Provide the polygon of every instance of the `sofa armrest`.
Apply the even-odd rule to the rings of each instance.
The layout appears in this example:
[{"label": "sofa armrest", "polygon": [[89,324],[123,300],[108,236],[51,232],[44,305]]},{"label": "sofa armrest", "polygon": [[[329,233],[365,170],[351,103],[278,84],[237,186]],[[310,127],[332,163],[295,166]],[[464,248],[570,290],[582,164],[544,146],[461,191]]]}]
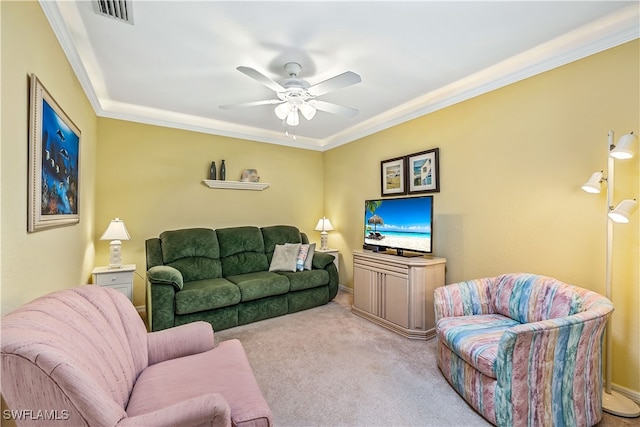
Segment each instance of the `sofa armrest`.
[{"label": "sofa armrest", "polygon": [[328,254],[315,251],[313,257],[312,264],[312,268],[317,269],[324,269],[330,264],[334,262],[334,257]]},{"label": "sofa armrest", "polygon": [[446,285],[435,289],[434,294],[434,302],[435,318],[436,322],[440,319],[444,317],[464,316],[482,314],[492,314],[493,310],[490,301],[490,285],[495,278],[483,278]]},{"label": "sofa armrest", "polygon": [[128,417],[121,420],[117,425],[119,427],[131,427],[135,426],[142,427],[153,426],[160,427],[179,426],[184,427],[205,425],[215,427],[231,427],[231,413],[230,408],[226,400],[219,393],[210,393],[177,403],[167,407],[151,412],[136,416]]},{"label": "sofa armrest", "polygon": [[147,272],[147,280],[152,284],[167,284],[171,285],[175,287],[177,291],[182,290],[184,282],[183,277],[181,272],[175,268],[167,265],[158,265],[150,268]]},{"label": "sofa armrest", "polygon": [[[530,411],[545,411],[537,415],[537,419],[562,420],[568,424],[591,425],[598,423],[602,413],[602,340],[606,323],[612,310],[611,306],[604,306],[597,309],[586,311],[570,316],[517,325],[504,332],[500,340],[496,362],[496,373],[497,383],[495,393],[496,407],[509,408],[505,411],[496,411],[497,425],[522,425],[530,416]],[[590,408],[586,413],[561,413],[572,407]],[[513,406],[520,408],[517,412],[512,411]],[[563,405],[554,404],[563,400]]]},{"label": "sofa armrest", "polygon": [[198,321],[155,332],[151,332],[147,334],[148,346],[148,364],[152,365],[160,362],[203,352],[213,349],[215,344],[212,326],[208,323],[203,321]]}]

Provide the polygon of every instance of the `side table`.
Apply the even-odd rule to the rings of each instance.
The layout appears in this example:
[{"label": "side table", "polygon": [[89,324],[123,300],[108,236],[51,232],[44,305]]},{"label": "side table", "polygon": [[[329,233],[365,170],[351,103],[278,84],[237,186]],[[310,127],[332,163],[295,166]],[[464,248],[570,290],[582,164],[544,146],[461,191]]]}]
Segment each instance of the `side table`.
[{"label": "side table", "polygon": [[127,264],[129,265],[124,265],[120,268],[110,268],[107,266],[102,266],[94,268],[92,272],[93,283],[99,286],[112,288],[122,293],[129,298],[130,301],[133,301],[133,297],[132,293],[133,287],[133,276],[136,269],[136,264]]}]

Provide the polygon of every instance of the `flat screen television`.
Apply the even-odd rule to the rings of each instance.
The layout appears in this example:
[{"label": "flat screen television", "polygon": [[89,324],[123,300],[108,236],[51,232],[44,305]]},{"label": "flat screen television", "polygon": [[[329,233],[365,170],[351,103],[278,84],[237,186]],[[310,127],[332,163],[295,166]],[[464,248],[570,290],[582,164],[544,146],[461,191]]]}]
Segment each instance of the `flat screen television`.
[{"label": "flat screen television", "polygon": [[370,200],[366,200],[364,206],[364,248],[378,251],[395,250],[398,255],[412,256],[403,252],[408,251],[418,253],[432,253],[433,200],[433,196],[419,196],[421,197],[389,198]]}]

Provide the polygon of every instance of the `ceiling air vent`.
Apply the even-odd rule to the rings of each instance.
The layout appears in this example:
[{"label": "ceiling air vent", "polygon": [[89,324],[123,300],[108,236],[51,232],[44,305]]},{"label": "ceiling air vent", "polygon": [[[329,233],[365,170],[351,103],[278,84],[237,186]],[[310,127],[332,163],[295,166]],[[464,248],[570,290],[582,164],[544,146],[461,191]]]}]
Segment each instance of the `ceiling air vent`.
[{"label": "ceiling air vent", "polygon": [[128,0],[94,0],[93,5],[94,10],[97,14],[115,19],[122,22],[133,24],[133,14],[131,2]]}]

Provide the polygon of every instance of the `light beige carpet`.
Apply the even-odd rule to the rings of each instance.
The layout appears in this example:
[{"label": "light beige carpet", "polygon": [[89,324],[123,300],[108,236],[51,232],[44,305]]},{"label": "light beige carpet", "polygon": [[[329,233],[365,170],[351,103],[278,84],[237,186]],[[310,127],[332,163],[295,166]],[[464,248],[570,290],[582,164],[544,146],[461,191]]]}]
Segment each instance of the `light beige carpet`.
[{"label": "light beige carpet", "polygon": [[[324,306],[215,333],[216,341],[237,338],[242,342],[262,391],[273,413],[276,426],[485,426],[490,425],[463,401],[442,376],[436,365],[436,342],[409,340],[352,314],[351,310],[352,294],[340,291],[335,300]],[[640,426],[640,419],[621,418],[606,413],[597,427]]]},{"label": "light beige carpet", "polygon": [[264,396],[273,411],[275,426],[485,426],[489,424],[472,410],[447,383],[437,368],[435,340],[425,341],[410,340],[354,315],[350,311],[352,295],[341,291],[334,301],[324,306],[215,333],[216,341],[237,338],[242,342]]}]

